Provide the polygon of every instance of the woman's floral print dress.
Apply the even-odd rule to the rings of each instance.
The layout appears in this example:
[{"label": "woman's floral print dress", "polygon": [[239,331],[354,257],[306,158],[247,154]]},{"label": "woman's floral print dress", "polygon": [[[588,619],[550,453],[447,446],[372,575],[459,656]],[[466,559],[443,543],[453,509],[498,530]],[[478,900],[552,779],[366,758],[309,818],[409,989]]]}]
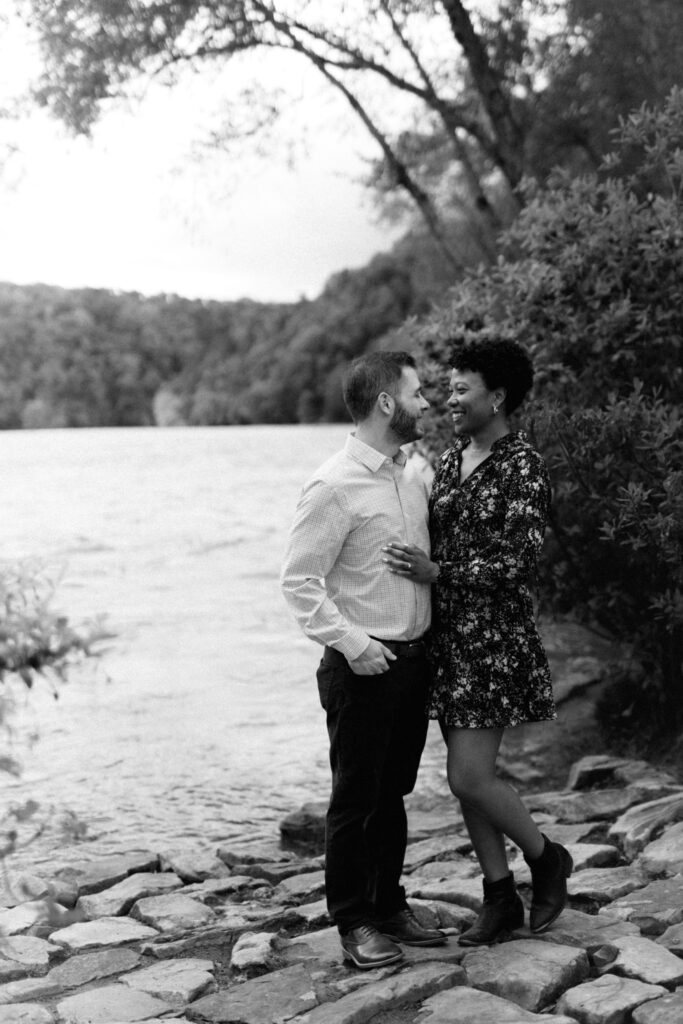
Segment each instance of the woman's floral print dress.
[{"label": "woman's floral print dress", "polygon": [[471,728],[506,727],[529,721],[549,720],[556,717],[547,659],[536,628],[532,592],[549,507],[550,490],[545,463],[522,433],[510,433],[494,443],[490,456],[460,484],[460,459],[470,438],[462,437],[443,455],[437,469],[430,502],[430,524],[433,560],[441,566],[434,590],[434,614],[429,653],[435,670],[429,714],[448,726]]}]

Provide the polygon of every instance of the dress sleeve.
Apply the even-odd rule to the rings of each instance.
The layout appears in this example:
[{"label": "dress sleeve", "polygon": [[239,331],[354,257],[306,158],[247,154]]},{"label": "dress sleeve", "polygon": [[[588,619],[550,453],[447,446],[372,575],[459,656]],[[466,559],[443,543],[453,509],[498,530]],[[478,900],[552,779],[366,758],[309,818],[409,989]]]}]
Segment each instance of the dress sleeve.
[{"label": "dress sleeve", "polygon": [[513,460],[502,469],[499,484],[500,496],[506,507],[502,529],[494,536],[477,529],[477,508],[473,509],[472,523],[467,531],[459,531],[456,523],[452,560],[441,562],[437,585],[460,591],[510,589],[526,583],[537,575],[537,558],[543,543],[550,502],[550,487],[546,466],[540,456]]}]

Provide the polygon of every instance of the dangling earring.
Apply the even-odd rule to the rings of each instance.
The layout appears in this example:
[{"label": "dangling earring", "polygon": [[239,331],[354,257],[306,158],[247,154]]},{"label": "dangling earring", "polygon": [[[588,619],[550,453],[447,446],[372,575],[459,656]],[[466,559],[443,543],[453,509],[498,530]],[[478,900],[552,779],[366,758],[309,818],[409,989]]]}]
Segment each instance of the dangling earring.
[{"label": "dangling earring", "polygon": [[494,416],[497,415],[498,411],[498,406],[494,404],[492,408],[493,410],[493,414]]}]

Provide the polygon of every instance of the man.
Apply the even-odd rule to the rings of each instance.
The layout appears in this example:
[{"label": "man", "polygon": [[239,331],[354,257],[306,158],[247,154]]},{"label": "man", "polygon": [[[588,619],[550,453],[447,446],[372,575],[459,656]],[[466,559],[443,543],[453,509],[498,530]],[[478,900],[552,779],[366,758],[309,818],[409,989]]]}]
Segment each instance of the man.
[{"label": "man", "polygon": [[428,673],[423,636],[430,624],[430,587],[390,572],[383,549],[395,537],[429,550],[427,495],[425,483],[405,473],[406,456],[400,447],[422,436],[422,417],[429,404],[423,396],[413,357],[406,353],[391,352],[366,355],[352,363],[344,381],[344,398],[356,426],[343,450],[324,463],[305,485],[296,512],[282,573],[283,592],[304,632],[325,647],[317,675],[320,699],[327,716],[333,784],[326,826],[326,893],[329,912],[340,932],[343,955],[361,969],[383,966],[403,958],[399,944],[436,945],[445,941],[441,931],[422,927],[408,907],[400,880],[408,833],[403,797],[413,789],[427,731],[426,694]]}]

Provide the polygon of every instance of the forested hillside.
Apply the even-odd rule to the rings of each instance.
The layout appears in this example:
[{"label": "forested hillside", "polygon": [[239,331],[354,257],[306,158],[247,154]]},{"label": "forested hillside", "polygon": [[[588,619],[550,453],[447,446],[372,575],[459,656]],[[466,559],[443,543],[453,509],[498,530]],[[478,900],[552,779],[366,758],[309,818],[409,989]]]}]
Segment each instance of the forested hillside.
[{"label": "forested hillside", "polygon": [[332,277],[319,297],[290,304],[270,304],[244,300],[229,302],[190,300],[172,295],[148,296],[97,289],[67,290],[50,286],[0,284],[0,428],[105,426],[333,421],[346,418],[340,393],[340,378],[347,361],[371,346],[386,344],[391,332],[409,316],[425,312],[435,294],[444,292],[448,281],[427,248],[419,260],[412,245],[398,248],[393,254],[377,256],[363,269],[342,272]]}]

